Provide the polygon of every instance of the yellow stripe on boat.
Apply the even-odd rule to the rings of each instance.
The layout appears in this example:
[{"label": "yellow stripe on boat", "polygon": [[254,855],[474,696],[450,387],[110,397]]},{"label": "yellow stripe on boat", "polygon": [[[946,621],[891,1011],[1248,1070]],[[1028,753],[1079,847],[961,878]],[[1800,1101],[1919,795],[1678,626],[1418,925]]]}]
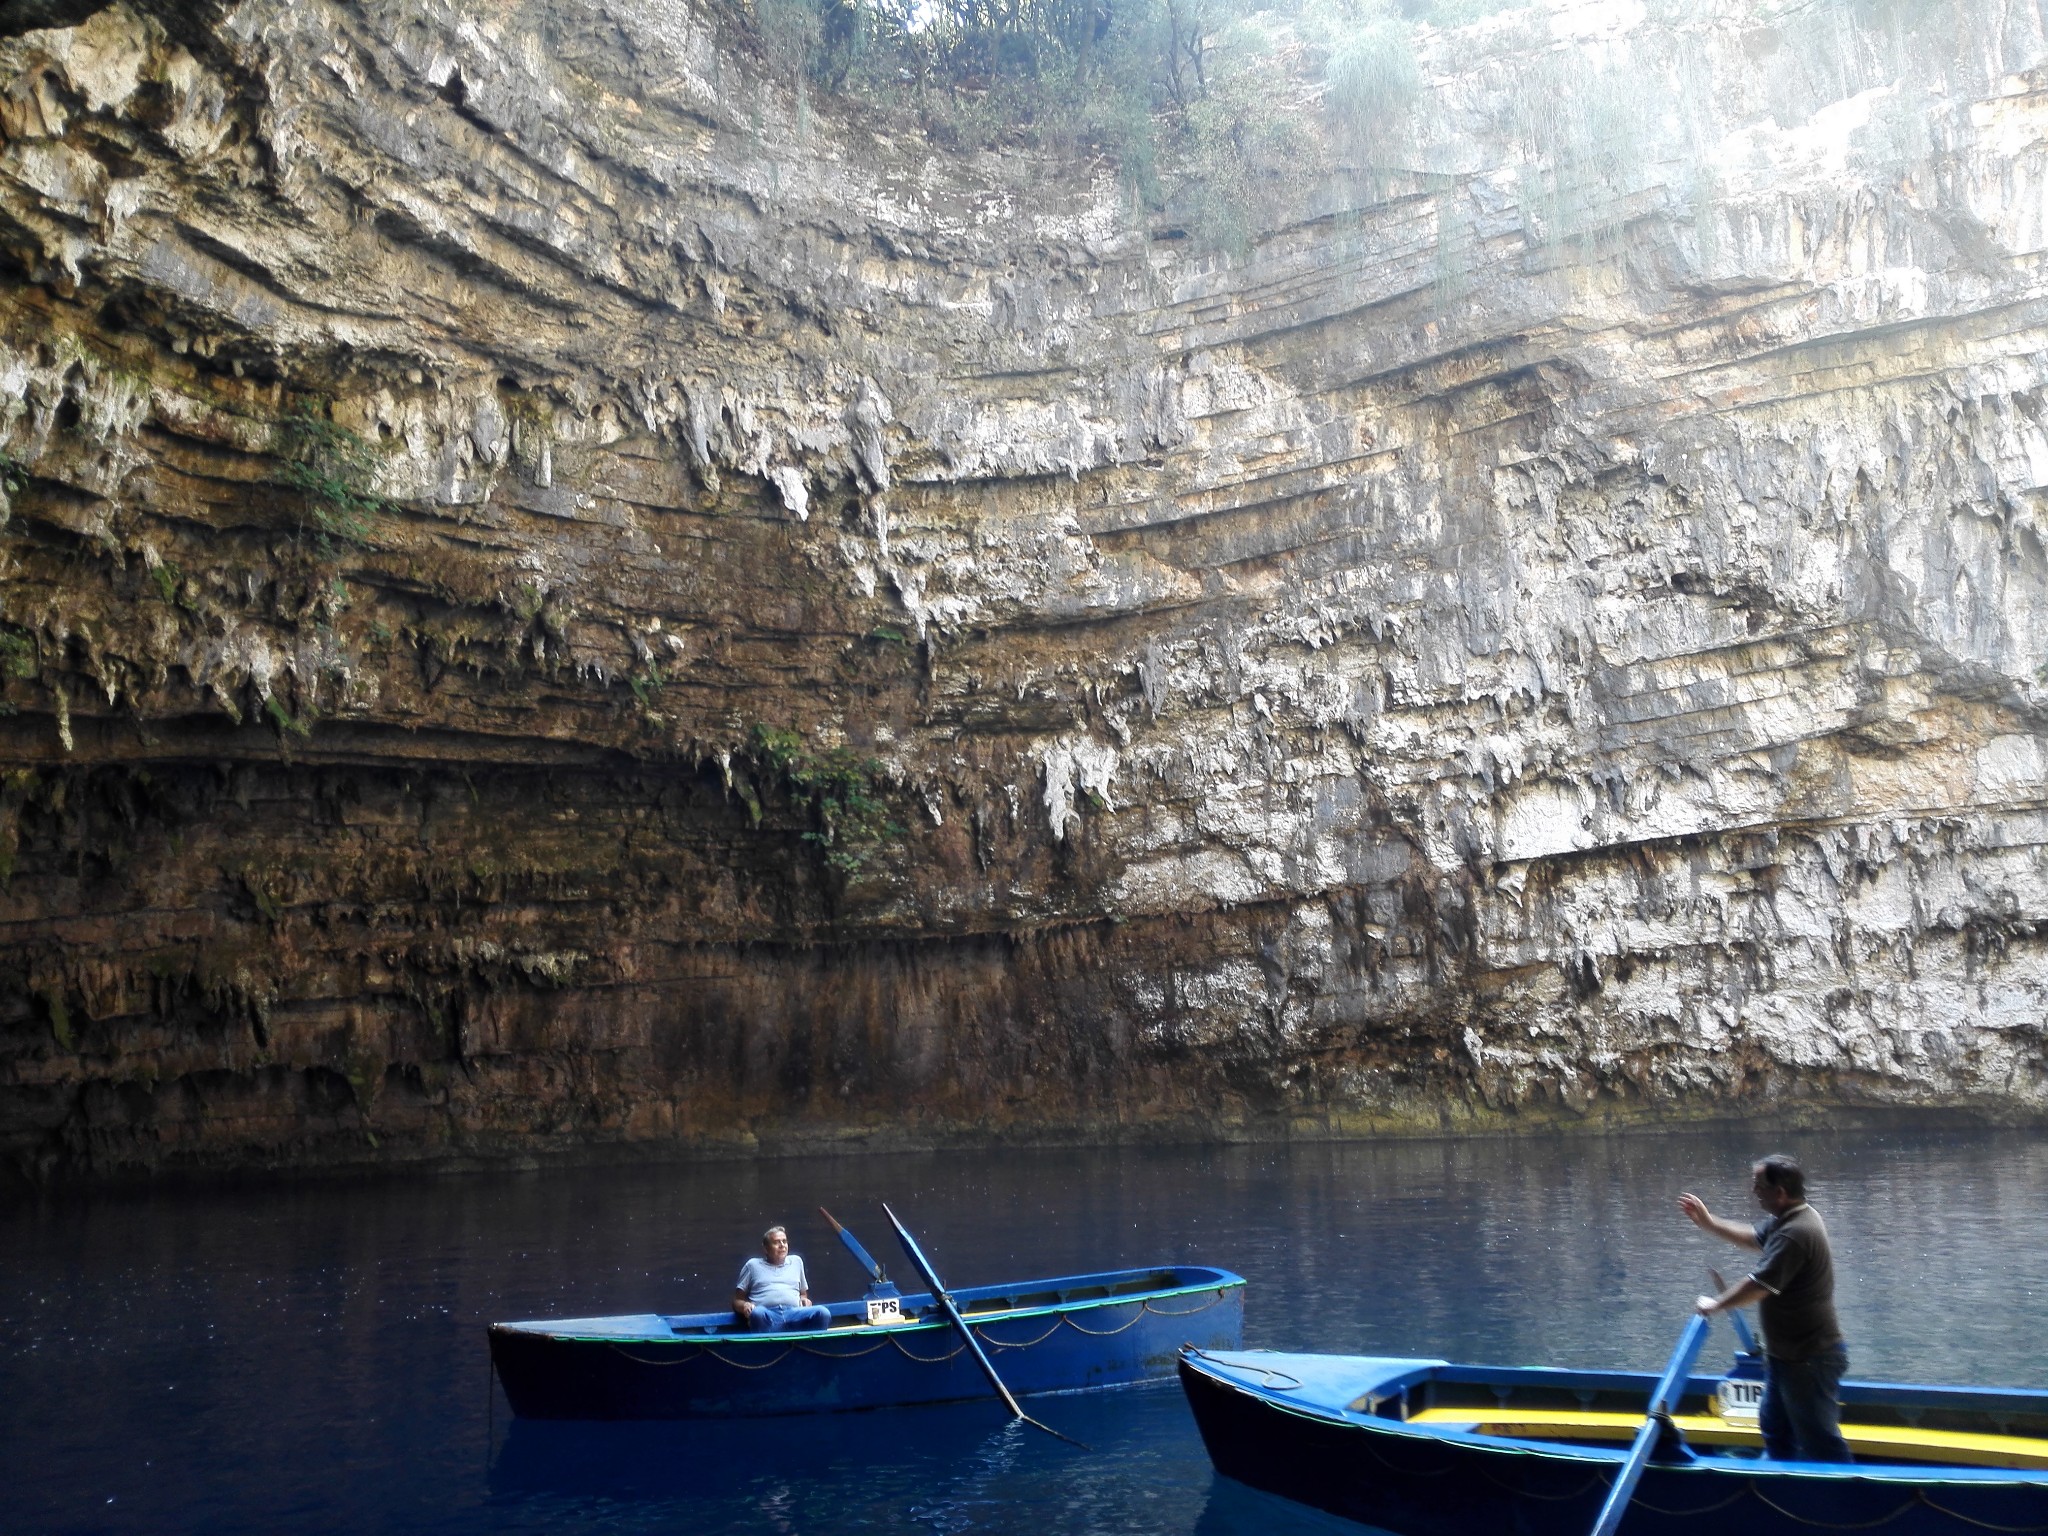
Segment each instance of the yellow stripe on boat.
[{"label": "yellow stripe on boat", "polygon": [[[1955,1465],[2048,1470],[2048,1439],[1996,1434],[1843,1422],[1841,1430],[1853,1453],[1865,1461],[1929,1461]],[[1470,1407],[1441,1407],[1417,1411],[1404,1421],[1410,1425],[1455,1428],[1468,1432],[1527,1439],[1632,1440],[1645,1422],[1640,1414],[1583,1410],[1480,1410]],[[1694,1446],[1761,1447],[1760,1431],[1709,1415],[1677,1415],[1672,1422]]]}]

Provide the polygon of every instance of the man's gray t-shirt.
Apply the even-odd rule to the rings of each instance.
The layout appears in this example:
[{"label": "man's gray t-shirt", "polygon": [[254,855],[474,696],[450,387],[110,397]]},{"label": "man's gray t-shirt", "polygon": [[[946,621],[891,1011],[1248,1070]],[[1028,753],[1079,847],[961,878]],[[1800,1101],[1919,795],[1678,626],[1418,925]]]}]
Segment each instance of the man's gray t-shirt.
[{"label": "man's gray t-shirt", "polygon": [[736,1286],[754,1305],[777,1305],[794,1307],[802,1304],[802,1294],[809,1291],[802,1258],[791,1253],[777,1266],[760,1257],[750,1258],[742,1268]]},{"label": "man's gray t-shirt", "polygon": [[1771,1357],[1792,1362],[1804,1361],[1844,1342],[1833,1304],[1834,1280],[1827,1232],[1819,1214],[1803,1202],[1780,1216],[1755,1222],[1754,1232],[1763,1249],[1760,1261],[1750,1277],[1768,1292],[1759,1305],[1766,1351]]}]

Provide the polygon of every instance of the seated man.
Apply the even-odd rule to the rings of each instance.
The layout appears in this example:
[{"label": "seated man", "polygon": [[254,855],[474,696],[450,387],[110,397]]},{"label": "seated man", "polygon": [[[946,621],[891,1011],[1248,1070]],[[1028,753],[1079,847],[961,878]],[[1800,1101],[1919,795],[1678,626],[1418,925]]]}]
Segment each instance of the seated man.
[{"label": "seated man", "polygon": [[733,1296],[732,1307],[742,1326],[753,1331],[770,1332],[797,1329],[823,1329],[831,1325],[828,1308],[810,1304],[807,1279],[802,1258],[791,1254],[785,1228],[775,1225],[762,1234],[764,1257],[748,1259],[740,1273]]}]

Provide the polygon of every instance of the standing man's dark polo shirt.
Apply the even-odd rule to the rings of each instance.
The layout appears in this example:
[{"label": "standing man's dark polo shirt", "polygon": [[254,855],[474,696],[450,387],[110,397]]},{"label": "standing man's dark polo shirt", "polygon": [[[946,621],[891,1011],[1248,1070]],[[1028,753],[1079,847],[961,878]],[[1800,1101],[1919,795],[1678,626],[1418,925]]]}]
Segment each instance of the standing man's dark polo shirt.
[{"label": "standing man's dark polo shirt", "polygon": [[1834,1284],[1832,1262],[1826,1230],[1820,1215],[1803,1202],[1775,1218],[1758,1221],[1753,1227],[1763,1255],[1750,1277],[1770,1294],[1758,1304],[1769,1356],[1793,1363],[1807,1360],[1844,1342],[1833,1304]]}]

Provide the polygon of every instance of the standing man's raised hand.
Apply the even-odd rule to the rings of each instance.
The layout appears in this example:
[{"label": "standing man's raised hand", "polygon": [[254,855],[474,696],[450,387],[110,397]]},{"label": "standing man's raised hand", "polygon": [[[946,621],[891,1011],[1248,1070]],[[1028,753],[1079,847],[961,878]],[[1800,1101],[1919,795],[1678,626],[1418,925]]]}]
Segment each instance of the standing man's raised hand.
[{"label": "standing man's raised hand", "polygon": [[1678,1204],[1682,1213],[1699,1228],[1735,1245],[1754,1250],[1761,1246],[1752,1228],[1746,1225],[1714,1216],[1700,1197],[1688,1192],[1678,1196]]}]

